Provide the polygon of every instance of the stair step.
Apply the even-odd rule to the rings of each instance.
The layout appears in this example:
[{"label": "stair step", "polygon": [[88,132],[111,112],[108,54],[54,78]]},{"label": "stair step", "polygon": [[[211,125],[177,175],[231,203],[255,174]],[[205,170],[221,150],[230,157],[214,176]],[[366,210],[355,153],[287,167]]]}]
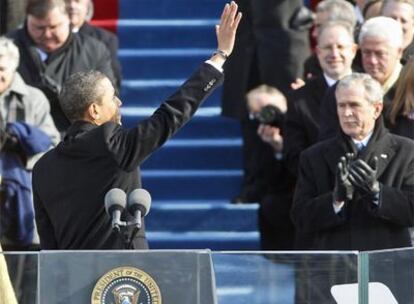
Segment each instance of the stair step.
[{"label": "stair step", "polygon": [[123,0],[119,2],[119,13],[121,18],[152,18],[167,19],[173,16],[177,18],[207,18],[213,16],[218,18],[224,5],[225,1],[223,0],[199,0],[195,1],[181,0],[166,0],[155,2],[150,2],[147,0]]},{"label": "stair step", "polygon": [[195,205],[202,205],[206,204],[213,205],[226,205],[230,204],[230,201],[228,200],[212,199],[208,200],[202,199],[198,200],[192,199],[189,200],[185,199],[177,200],[174,199],[170,200],[154,200],[152,201],[152,205],[153,207],[162,205],[167,204],[165,205],[176,204],[184,205],[182,204]]},{"label": "stair step", "polygon": [[201,49],[194,48],[188,49],[173,49],[170,48],[166,49],[122,49],[118,51],[118,55],[122,68],[123,75],[125,79],[135,79],[139,78],[148,79],[174,79],[172,78],[184,79],[189,76],[191,72],[195,70],[199,65],[210,57],[214,50],[213,48]]},{"label": "stair step", "polygon": [[211,204],[207,203],[201,204],[170,204],[154,205],[151,209],[151,214],[146,220],[146,230],[153,232],[171,231],[178,232],[212,231],[217,232],[246,232],[257,231],[257,218],[258,204],[254,204],[234,205],[230,204],[224,205]]},{"label": "stair step", "polygon": [[242,174],[242,170],[142,170],[142,176],[143,188],[147,189],[151,194],[154,200],[161,200],[172,199],[176,200],[187,199],[193,199],[197,200],[206,199],[230,199],[238,194],[241,186]]},{"label": "stair step", "polygon": [[163,147],[151,155],[142,166],[143,169],[166,169],[170,170],[185,169],[240,169],[242,165],[241,139],[172,139],[166,143]]},{"label": "stair step", "polygon": [[212,232],[208,231],[202,232],[187,232],[183,233],[169,232],[149,232],[146,233],[150,248],[153,249],[204,249],[208,248],[212,250],[258,250],[260,246],[259,236],[259,232]]},{"label": "stair step", "polygon": [[[180,85],[184,83],[186,79],[160,79],[142,80],[138,79],[132,80],[125,80],[122,82],[121,93],[121,100],[125,106],[144,107],[157,107],[165,100],[177,90]],[[222,88],[218,87],[205,101],[202,106],[206,106],[210,107],[215,106],[220,106],[222,92]],[[193,70],[187,72],[189,77]]]},{"label": "stair step", "polygon": [[121,49],[129,48],[133,48],[137,49],[146,48],[152,49],[157,48],[214,48],[216,45],[215,25],[219,23],[217,19],[198,19],[190,20],[186,19],[164,20],[155,20],[148,19],[144,20],[118,20],[117,35],[119,39],[119,45]]},{"label": "stair step", "polygon": [[[233,138],[240,138],[241,134],[240,127],[240,123],[236,120],[220,116],[219,117],[220,108],[213,108],[215,107],[208,108],[207,107],[198,109],[194,117],[180,130],[177,133],[173,138],[175,139],[180,138],[199,138],[220,139],[224,137]],[[150,116],[155,110],[155,108],[146,108],[130,107],[126,106],[121,108],[122,118],[123,125],[128,128],[134,127],[138,122]]]}]

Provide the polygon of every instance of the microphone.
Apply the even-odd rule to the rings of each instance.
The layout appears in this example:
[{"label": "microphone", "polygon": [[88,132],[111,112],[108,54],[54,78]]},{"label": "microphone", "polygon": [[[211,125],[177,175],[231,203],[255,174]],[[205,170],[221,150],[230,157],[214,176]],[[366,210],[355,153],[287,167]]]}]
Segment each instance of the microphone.
[{"label": "microphone", "polygon": [[121,215],[124,210],[126,206],[126,193],[122,190],[118,188],[113,188],[107,192],[104,199],[106,212],[112,219],[112,228],[120,232],[120,226],[125,225],[125,224],[121,222]]},{"label": "microphone", "polygon": [[151,197],[149,193],[149,192],[144,189],[135,189],[129,194],[128,199],[128,211],[134,216],[134,220],[133,222],[138,230],[139,229],[141,228],[141,217],[142,217],[146,216],[149,212],[151,203]]}]

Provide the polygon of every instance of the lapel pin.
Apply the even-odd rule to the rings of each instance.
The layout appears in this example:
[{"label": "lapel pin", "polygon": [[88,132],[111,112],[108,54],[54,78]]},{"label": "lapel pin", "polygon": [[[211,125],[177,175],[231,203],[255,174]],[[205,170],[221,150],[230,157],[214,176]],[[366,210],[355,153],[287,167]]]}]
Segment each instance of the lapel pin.
[{"label": "lapel pin", "polygon": [[380,157],[384,159],[387,159],[388,155],[387,157],[387,154],[381,154]]}]

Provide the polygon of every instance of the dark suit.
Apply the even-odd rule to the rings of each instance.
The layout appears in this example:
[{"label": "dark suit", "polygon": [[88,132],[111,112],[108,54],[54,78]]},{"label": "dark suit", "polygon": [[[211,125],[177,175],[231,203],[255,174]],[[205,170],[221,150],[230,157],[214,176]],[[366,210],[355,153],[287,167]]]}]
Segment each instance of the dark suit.
[{"label": "dark suit", "polygon": [[[120,125],[110,122],[97,126],[79,120],[69,128],[65,140],[38,161],[33,172],[33,186],[36,221],[42,249],[124,249],[122,238],[111,229],[111,221],[104,208],[104,195],[112,188],[121,188],[127,193],[141,186],[139,166],[153,151],[159,147],[190,119],[200,104],[222,80],[223,75],[210,65],[205,64],[148,119],[141,122],[133,129],[123,129]],[[143,227],[132,245],[134,249],[148,248]]]},{"label": "dark suit", "polygon": [[300,153],[313,144],[318,141],[319,127],[321,123],[320,118],[320,105],[328,86],[322,74],[317,77],[308,80],[304,86],[297,90],[292,91],[288,96],[288,109],[285,123],[284,134],[284,152],[291,174],[297,176]]},{"label": "dark suit", "polygon": [[346,202],[342,210],[336,215],[333,206],[333,192],[336,168],[340,157],[344,156],[348,152],[355,152],[355,148],[350,138],[342,133],[336,137],[317,144],[302,153],[299,171],[299,178],[294,197],[294,204],[292,210],[292,216],[297,229],[301,231],[315,233],[315,237],[313,249],[334,250],[372,250],[412,246],[407,227],[413,226],[414,216],[414,144],[412,140],[391,134],[383,126],[382,119],[379,118],[372,136],[367,146],[358,157],[370,164],[374,156],[378,156],[378,179],[380,183],[380,200],[378,206],[374,204],[369,196],[356,191],[352,200]]},{"label": "dark suit", "polygon": [[120,63],[118,59],[118,47],[119,43],[116,35],[106,30],[90,24],[86,22],[79,28],[79,33],[90,36],[100,41],[105,44],[109,51],[111,56],[111,64],[114,75],[118,89],[121,87],[122,74],[121,67]]}]

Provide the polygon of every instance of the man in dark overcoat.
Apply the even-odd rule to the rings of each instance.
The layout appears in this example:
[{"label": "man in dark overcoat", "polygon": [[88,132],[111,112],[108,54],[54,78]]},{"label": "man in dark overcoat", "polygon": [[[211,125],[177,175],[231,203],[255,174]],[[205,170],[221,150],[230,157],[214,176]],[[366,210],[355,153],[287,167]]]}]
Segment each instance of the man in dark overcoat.
[{"label": "man in dark overcoat", "polygon": [[409,139],[390,134],[383,124],[381,115],[382,107],[382,89],[379,83],[367,74],[355,73],[340,80],[336,89],[337,109],[341,130],[336,137],[329,139],[311,147],[302,153],[299,169],[299,178],[294,197],[292,216],[297,229],[314,233],[312,249],[335,250],[372,250],[412,246],[408,229],[414,223],[414,142]]},{"label": "man in dark overcoat", "polygon": [[111,65],[111,57],[107,48],[104,44],[90,36],[73,34],[70,29],[69,17],[64,0],[30,0],[26,9],[26,20],[23,27],[8,34],[13,39],[19,50],[21,56],[18,71],[27,84],[40,89],[49,99],[52,117],[58,130],[62,133],[67,129],[70,123],[62,111],[58,99],[58,95],[65,80],[73,73],[97,70],[105,74],[109,79],[115,83],[114,75]]},{"label": "man in dark overcoat", "polygon": [[[105,195],[111,188],[119,188],[128,193],[141,186],[138,166],[190,119],[200,105],[222,80],[223,74],[220,70],[227,57],[232,53],[237,27],[242,15],[237,13],[237,5],[233,2],[225,6],[220,23],[216,28],[218,49],[209,60],[205,63],[170,97],[159,107],[151,117],[137,124],[136,128],[124,129],[120,123],[120,112],[121,101],[116,97],[115,90],[109,79],[100,72],[77,73],[70,77],[64,86],[60,98],[62,108],[72,123],[63,141],[54,149],[45,154],[36,165],[33,172],[33,190],[36,219],[42,249],[122,249],[126,247],[137,249],[144,249],[148,247],[143,226],[139,232],[125,247],[124,237],[112,229],[110,217],[105,213],[104,202]],[[121,220],[131,220],[132,216],[124,212]],[[130,228],[127,235],[133,235]]]},{"label": "man in dark overcoat", "polygon": [[319,28],[316,50],[317,57],[323,72],[306,81],[305,85],[287,95],[288,103],[288,109],[285,124],[285,132],[284,153],[291,174],[296,177],[298,166],[300,153],[305,149],[318,141],[319,127],[325,122],[320,118],[321,102],[328,88],[332,86],[341,78],[352,73],[351,65],[356,53],[357,46],[354,42],[353,33],[353,28],[346,23],[338,21],[334,22],[329,21]]}]

